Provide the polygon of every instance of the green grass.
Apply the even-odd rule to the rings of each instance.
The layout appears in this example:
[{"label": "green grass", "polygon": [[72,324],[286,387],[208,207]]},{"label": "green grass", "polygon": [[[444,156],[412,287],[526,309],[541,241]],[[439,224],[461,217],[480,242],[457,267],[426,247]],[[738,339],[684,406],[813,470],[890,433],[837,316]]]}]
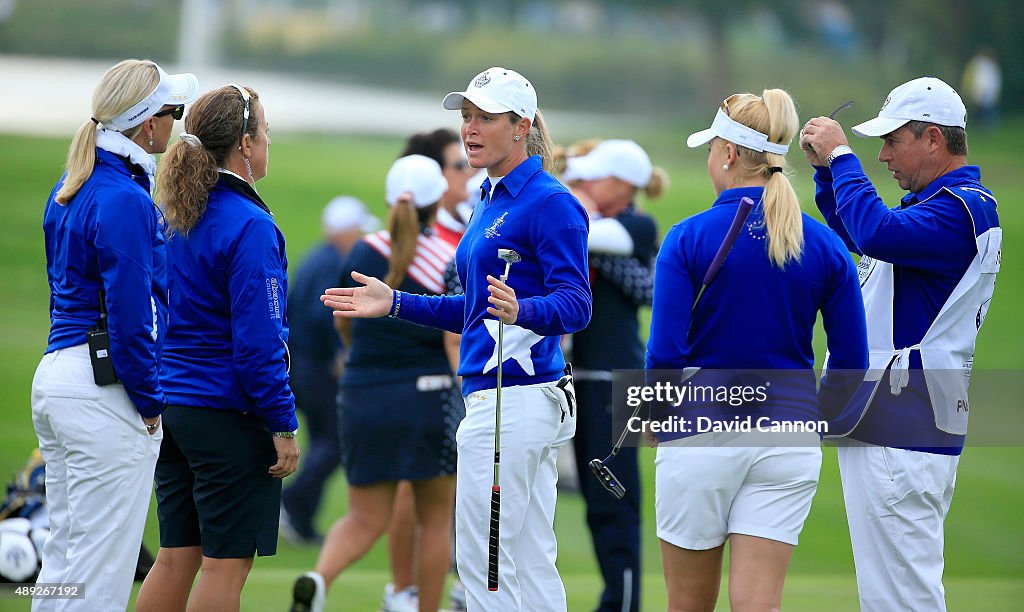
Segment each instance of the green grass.
[{"label": "green grass", "polygon": [[[61,171],[67,140],[0,136],[0,180],[4,215],[0,294],[4,314],[0,387],[12,391],[0,408],[0,481],[17,469],[36,444],[30,417],[29,393],[32,375],[46,342],[48,297],[42,244],[41,215],[46,196]],[[1024,599],[1024,528],[1018,518],[1024,499],[1020,466],[1024,461],[1024,449],[1018,448],[968,448],[961,460],[956,494],[946,526],[946,586],[950,609],[1012,610]],[[382,186],[389,163],[400,150],[399,140],[383,138],[274,135],[269,176],[258,185],[287,237],[293,267],[318,238],[320,207],[335,194],[346,193],[361,197],[379,216],[384,214]],[[1017,145],[1024,136],[1024,124],[1016,123],[997,133],[972,135],[971,160],[982,167],[985,181],[999,197],[1006,247],[994,302],[978,343],[976,368],[1019,370],[1024,366],[1024,344],[1014,314],[1024,302],[1024,260],[1015,246],[1024,224],[1024,194],[1017,189],[1019,157]],[[791,610],[856,610],[856,586],[834,451],[826,448],[820,488],[792,564],[783,606]],[[670,125],[656,133],[633,135],[673,179],[665,198],[645,204],[665,232],[672,223],[707,206],[714,195],[705,173],[706,151],[685,149],[679,142],[691,125]],[[570,610],[587,610],[594,606],[600,584],[583,516],[583,504],[577,495],[561,494],[556,522],[560,548],[559,566],[567,587]],[[298,549],[282,543],[277,556],[258,560],[243,593],[243,610],[285,609],[292,579],[315,563],[316,549]],[[368,610],[377,606],[388,573],[384,547],[380,545],[342,577],[330,597],[335,609]],[[665,597],[658,546],[653,529],[653,456],[647,449],[642,453],[644,476],[644,609],[665,609]],[[902,193],[874,159],[878,142],[858,140],[852,143],[887,201],[894,202]],[[319,525],[324,529],[346,509],[344,479],[338,475],[332,482]],[[810,171],[797,163],[796,185],[807,210],[812,210]],[[151,513],[144,539],[154,550],[158,544],[155,514]],[[29,606],[5,600],[0,609],[27,610]],[[975,419],[985,419],[984,407],[978,408]]]}]

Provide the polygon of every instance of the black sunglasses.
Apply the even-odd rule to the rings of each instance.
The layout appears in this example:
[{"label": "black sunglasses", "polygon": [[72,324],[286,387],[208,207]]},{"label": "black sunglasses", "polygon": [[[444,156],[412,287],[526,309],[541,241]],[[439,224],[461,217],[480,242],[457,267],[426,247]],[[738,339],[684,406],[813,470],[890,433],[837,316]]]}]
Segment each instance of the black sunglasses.
[{"label": "black sunglasses", "polygon": [[158,112],[153,115],[153,117],[160,117],[168,115],[173,115],[174,120],[178,120],[182,119],[184,113],[185,107],[184,105],[177,105],[170,109],[163,110]]}]

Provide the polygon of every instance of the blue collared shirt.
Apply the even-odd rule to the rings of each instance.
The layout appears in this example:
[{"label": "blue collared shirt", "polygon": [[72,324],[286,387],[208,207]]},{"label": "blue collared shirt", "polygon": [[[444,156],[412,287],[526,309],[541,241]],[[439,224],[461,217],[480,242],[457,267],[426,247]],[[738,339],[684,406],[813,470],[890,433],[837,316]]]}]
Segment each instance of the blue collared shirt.
[{"label": "blue collared shirt", "polygon": [[565,363],[559,344],[561,335],[583,329],[590,320],[592,299],[589,285],[587,255],[588,217],[582,206],[557,179],[543,170],[540,156],[533,156],[521,163],[495,186],[493,195],[489,178],[483,185],[484,199],[477,205],[456,253],[456,264],[465,295],[430,297],[402,293],[399,318],[463,334],[458,372],[463,378],[463,394],[496,386],[497,338],[497,319],[488,313],[488,275],[498,278],[505,272],[505,262],[498,258],[498,249],[513,249],[523,259],[511,266],[508,283],[515,292],[520,307],[515,329],[506,325],[504,343],[503,387],[550,382],[560,377]]}]

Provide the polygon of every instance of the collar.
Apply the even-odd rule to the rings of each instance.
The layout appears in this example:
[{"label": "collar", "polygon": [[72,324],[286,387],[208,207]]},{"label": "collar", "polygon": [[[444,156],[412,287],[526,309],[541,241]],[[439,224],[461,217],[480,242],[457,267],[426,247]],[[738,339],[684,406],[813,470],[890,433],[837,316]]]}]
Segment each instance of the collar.
[{"label": "collar", "polygon": [[764,192],[764,187],[758,186],[741,187],[723,190],[715,201],[712,206],[736,204],[744,197],[748,197],[755,202],[755,206],[760,203]]},{"label": "collar", "polygon": [[142,169],[148,177],[150,186],[154,185],[154,180],[156,169],[156,163],[154,157],[143,149],[136,143],[117,131],[103,129],[96,126],[96,146],[101,149],[127,159]]},{"label": "collar", "polygon": [[949,187],[967,182],[980,184],[981,176],[979,167],[974,165],[966,165],[962,167],[947,173],[935,179],[918,193],[908,193],[901,199],[902,207],[908,206],[925,201],[933,197],[940,191]]},{"label": "collar", "polygon": [[267,213],[272,217],[274,216],[272,212],[252,186],[236,174],[222,169],[218,169],[219,175],[217,187],[224,188],[241,194]]},{"label": "collar", "polygon": [[[498,186],[503,186],[513,198],[517,198],[525,186],[534,175],[543,170],[542,160],[539,154],[528,158],[517,166],[505,176],[501,180]],[[491,188],[490,176],[484,182],[481,187],[485,195],[490,192]]]}]

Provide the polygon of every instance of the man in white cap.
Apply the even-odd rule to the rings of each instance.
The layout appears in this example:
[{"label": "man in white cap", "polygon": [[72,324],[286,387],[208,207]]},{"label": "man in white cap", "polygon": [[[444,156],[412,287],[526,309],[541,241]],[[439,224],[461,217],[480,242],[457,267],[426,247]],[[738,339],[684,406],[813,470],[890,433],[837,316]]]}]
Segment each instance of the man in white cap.
[{"label": "man in white cap", "polygon": [[886,207],[867,178],[838,123],[822,116],[808,121],[799,141],[815,170],[816,202],[826,221],[861,259],[858,266],[867,318],[871,369],[859,394],[830,429],[830,434],[847,436],[840,442],[838,453],[862,610],[945,610],[943,584],[943,524],[951,502],[959,456],[964,445],[968,416],[967,388],[977,334],[987,312],[1000,262],[1001,233],[993,194],[982,185],[979,168],[967,164],[966,110],[958,93],[935,77],[922,77],[895,88],[886,99],[877,117],[851,128],[856,135],[883,139],[878,157],[908,194],[892,209]]},{"label": "man in white cap", "polygon": [[320,505],[324,484],[340,463],[336,408],[337,387],[343,361],[343,347],[333,325],[331,314],[319,304],[319,296],[325,288],[337,284],[341,276],[344,258],[363,234],[378,230],[379,221],[368,212],[362,201],[350,196],[340,196],[331,200],[324,208],[322,218],[324,241],[310,252],[292,277],[288,300],[290,329],[291,381],[298,409],[304,413],[309,440],[300,469],[282,493],[281,535],[294,544],[319,544],[323,537],[314,529],[314,517]]}]

